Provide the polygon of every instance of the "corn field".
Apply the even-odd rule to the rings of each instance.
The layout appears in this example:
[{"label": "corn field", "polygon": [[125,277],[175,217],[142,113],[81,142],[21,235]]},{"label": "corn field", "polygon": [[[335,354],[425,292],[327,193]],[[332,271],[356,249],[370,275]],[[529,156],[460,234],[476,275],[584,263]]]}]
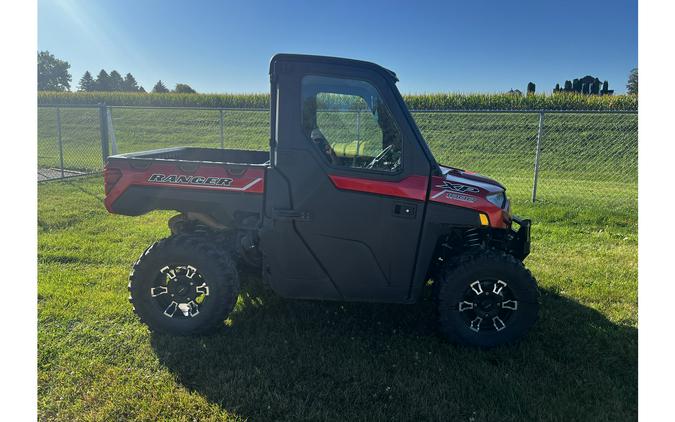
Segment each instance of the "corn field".
[{"label": "corn field", "polygon": [[[404,99],[410,109],[421,110],[593,110],[616,111],[636,111],[638,107],[638,97],[631,95],[614,95],[608,96],[586,95],[571,93],[560,93],[552,95],[539,94],[526,96],[507,94],[473,94],[438,93],[434,94],[418,94],[404,95]],[[60,92],[38,92],[38,105],[92,104],[105,103],[112,106],[151,106],[174,107],[213,107],[236,108],[269,108],[269,95],[264,93],[244,94],[182,94],[170,93],[162,94],[115,92],[96,92],[82,93]]]}]

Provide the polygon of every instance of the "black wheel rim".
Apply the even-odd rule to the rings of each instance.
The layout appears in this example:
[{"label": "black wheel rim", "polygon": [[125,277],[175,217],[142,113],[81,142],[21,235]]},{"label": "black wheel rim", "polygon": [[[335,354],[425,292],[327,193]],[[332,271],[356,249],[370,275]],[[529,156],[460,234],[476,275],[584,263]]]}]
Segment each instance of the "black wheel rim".
[{"label": "black wheel rim", "polygon": [[500,332],[508,327],[519,307],[519,303],[507,281],[496,279],[482,279],[471,282],[457,305],[459,313],[469,329],[477,333],[493,333]]},{"label": "black wheel rim", "polygon": [[196,267],[188,264],[171,264],[162,268],[155,279],[149,293],[155,304],[158,311],[168,318],[177,319],[190,319],[199,315],[208,304],[208,299],[210,292],[205,279]]}]

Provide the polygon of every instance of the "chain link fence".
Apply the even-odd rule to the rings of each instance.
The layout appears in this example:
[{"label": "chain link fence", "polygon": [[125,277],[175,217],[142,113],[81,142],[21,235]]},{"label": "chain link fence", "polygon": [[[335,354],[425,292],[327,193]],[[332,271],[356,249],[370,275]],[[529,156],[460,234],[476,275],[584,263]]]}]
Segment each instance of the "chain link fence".
[{"label": "chain link fence", "polygon": [[96,106],[79,106],[55,107],[39,106],[38,111],[38,177],[39,181],[83,175],[102,170],[102,159],[100,123],[100,112]]},{"label": "chain link fence", "polygon": [[[503,182],[514,201],[538,201],[558,203],[576,207],[591,206],[637,207],[638,114],[633,112],[483,111],[433,111],[411,112],[438,162],[480,173]],[[241,109],[101,106],[40,106],[38,116],[38,180],[60,179],[72,176],[101,172],[105,155],[179,146],[268,150],[269,109]],[[364,129],[358,112],[345,119],[345,126],[353,125],[355,142]]]},{"label": "chain link fence", "polygon": [[463,111],[417,111],[412,114],[438,162],[477,172],[499,180],[506,186],[510,196],[518,200],[553,202],[574,206],[605,206],[637,208],[638,150],[638,114],[634,112],[484,111],[469,112]]}]

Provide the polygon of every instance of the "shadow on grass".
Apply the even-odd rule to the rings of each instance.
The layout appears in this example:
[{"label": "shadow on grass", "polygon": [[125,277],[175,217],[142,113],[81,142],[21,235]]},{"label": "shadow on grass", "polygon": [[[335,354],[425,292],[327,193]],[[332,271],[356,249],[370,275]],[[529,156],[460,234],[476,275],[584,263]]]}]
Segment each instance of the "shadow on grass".
[{"label": "shadow on grass", "polygon": [[[88,213],[72,213],[72,211],[82,206],[84,201],[89,200],[94,200],[92,208],[96,210],[104,210],[103,203],[104,197],[101,193],[101,187],[93,188],[81,182],[91,180],[100,175],[83,175],[72,179],[58,180],[52,180],[44,182],[42,186],[49,184],[55,185],[59,184],[80,192],[86,196],[79,198],[75,194],[70,200],[72,203],[70,209],[71,213],[70,218],[65,218],[61,214],[58,223],[50,223],[51,217],[44,220],[38,214],[38,226],[40,230],[47,231],[65,229],[89,218],[92,211]],[[101,179],[101,186],[104,184]]]},{"label": "shadow on grass", "polygon": [[372,304],[295,301],[280,299],[253,280],[243,288],[240,301],[225,329],[213,336],[197,338],[178,338],[153,334],[152,345],[162,363],[174,373],[181,384],[231,413],[253,420],[457,420],[635,419],[637,415],[637,331],[634,327],[614,324],[598,312],[550,291],[543,291],[540,321],[524,341],[515,345],[486,351],[449,345],[436,334],[429,291],[419,304],[413,306]]}]

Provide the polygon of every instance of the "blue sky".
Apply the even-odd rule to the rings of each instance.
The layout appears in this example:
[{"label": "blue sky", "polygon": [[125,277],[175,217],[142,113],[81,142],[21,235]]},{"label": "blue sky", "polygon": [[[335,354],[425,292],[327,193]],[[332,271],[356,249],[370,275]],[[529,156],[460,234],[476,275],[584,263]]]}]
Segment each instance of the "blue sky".
[{"label": "blue sky", "polygon": [[441,1],[242,1],[117,0],[113,1],[38,0],[38,50],[47,50],[70,63],[74,90],[85,69],[96,75],[101,68],[132,74],[149,91],[159,78],[171,88],[177,83],[187,83],[200,92],[264,92],[268,90],[268,61],[277,52],[305,53],[348,57],[373,61],[395,71],[400,78],[399,89],[405,93],[438,92],[503,92],[512,88],[524,90],[528,81],[536,82],[537,91],[550,92],[556,83],[590,74],[609,81],[611,88],[623,93],[629,71],[637,65],[637,0]]}]

